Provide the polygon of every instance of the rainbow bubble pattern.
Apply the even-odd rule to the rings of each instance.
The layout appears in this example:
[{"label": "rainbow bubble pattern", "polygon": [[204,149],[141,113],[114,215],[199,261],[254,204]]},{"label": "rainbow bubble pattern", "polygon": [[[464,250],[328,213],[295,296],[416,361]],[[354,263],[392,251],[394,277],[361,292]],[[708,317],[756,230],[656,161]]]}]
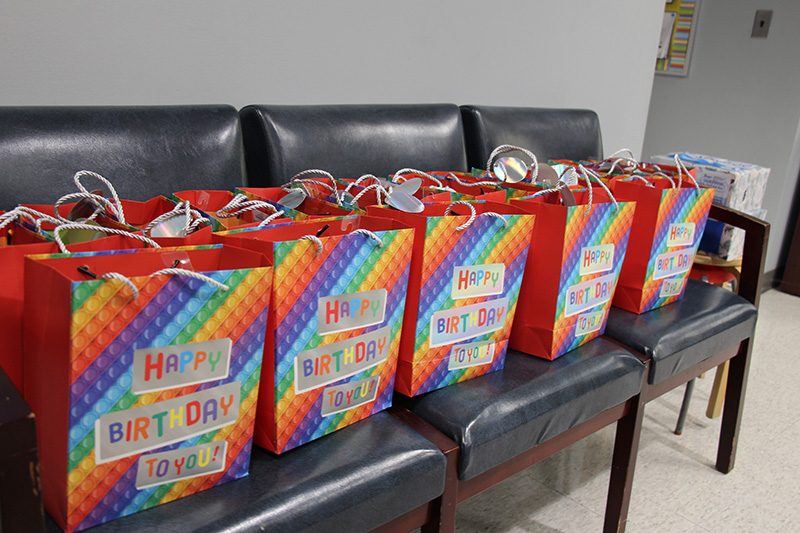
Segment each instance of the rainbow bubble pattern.
[{"label": "rainbow bubble pattern", "polygon": [[[470,226],[461,231],[455,229],[465,222],[465,217],[429,217],[427,221],[423,259],[420,298],[413,330],[408,323],[406,335],[414,335],[414,352],[401,354],[397,380],[403,380],[405,394],[416,395],[470,379],[502,368],[525,267],[535,217],[528,215],[504,215],[508,222],[507,228],[499,219],[487,216],[478,216]],[[492,341],[496,342],[496,354],[492,364],[448,371],[448,357],[453,344],[430,348],[430,322],[435,312],[498,299],[505,297],[509,299],[504,328],[457,343]],[[505,281],[503,294],[453,300],[451,295],[454,266],[505,264]]]},{"label": "rainbow bubble pattern", "polygon": [[[413,229],[374,232],[382,240],[383,246],[365,235],[351,234],[321,239],[325,247],[318,256],[316,244],[305,240],[274,243],[273,317],[275,326],[273,339],[268,339],[267,352],[274,343],[274,361],[266,362],[260,403],[256,444],[280,453],[342,428],[390,406],[392,397],[413,242]],[[298,353],[375,331],[387,325],[391,327],[387,359],[375,366],[343,379],[302,393],[295,393],[294,363]],[[387,297],[384,323],[322,336],[318,332],[317,313],[319,297],[356,293],[386,288]],[[373,376],[381,376],[376,399],[336,414],[322,417],[323,390],[329,386],[358,381]]]},{"label": "rainbow bubble pattern", "polygon": [[[71,380],[69,413],[67,503],[67,531],[80,530],[206,489],[246,475],[248,471],[261,366],[271,290],[272,267],[206,272],[210,277],[230,287],[225,292],[199,280],[177,276],[131,277],[141,296],[131,302],[128,289],[117,280],[76,282],[72,283],[71,353]],[[223,440],[227,441],[226,467],[223,471],[138,490],[135,486],[139,454],[101,464],[95,464],[95,422],[101,415],[157,402],[215,387],[235,381],[242,382],[239,416],[237,423],[157,449],[162,452]],[[232,344],[229,378],[138,395],[131,392],[133,351],[137,349],[204,341],[230,337]]]},{"label": "rainbow bubble pattern", "polygon": [[708,215],[713,198],[713,189],[697,189],[688,187],[679,189],[665,189],[662,193],[662,198],[659,210],[655,233],[648,263],[647,270],[642,296],[642,312],[648,311],[666,304],[679,300],[683,297],[683,290],[677,295],[666,297],[660,297],[660,289],[666,279],[684,279],[688,277],[689,271],[680,274],[657,280],[653,279],[657,258],[660,254],[681,249],[680,247],[667,247],[669,225],[676,223],[694,223],[696,228],[694,244],[683,248],[692,250],[692,257],[696,253],[708,219]]},{"label": "rainbow bubble pattern", "polygon": [[[615,277],[615,287],[626,252],[636,202],[619,202],[619,210],[613,203],[599,203],[591,206],[579,205],[568,208],[557,304],[550,355],[554,359],[603,334],[605,327],[605,320],[599,330],[585,335],[575,336],[579,313],[565,317],[568,289],[575,285],[613,273]],[[614,254],[613,265],[610,271],[581,275],[580,268],[582,248],[614,243]],[[606,302],[590,309],[591,313],[610,309],[612,297]]]}]

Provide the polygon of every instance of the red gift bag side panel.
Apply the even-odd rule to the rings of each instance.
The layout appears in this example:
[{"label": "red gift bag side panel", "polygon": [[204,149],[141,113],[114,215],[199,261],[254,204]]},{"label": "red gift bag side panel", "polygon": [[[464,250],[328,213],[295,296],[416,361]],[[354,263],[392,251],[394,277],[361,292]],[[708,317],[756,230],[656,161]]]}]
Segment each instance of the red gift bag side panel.
[{"label": "red gift bag side panel", "polygon": [[37,435],[45,509],[63,529],[67,530],[67,460],[69,421],[70,359],[69,355],[70,337],[70,282],[43,264],[31,259],[25,259],[26,274],[24,285],[25,300],[29,303],[24,309],[24,373],[26,400],[37,419]]}]

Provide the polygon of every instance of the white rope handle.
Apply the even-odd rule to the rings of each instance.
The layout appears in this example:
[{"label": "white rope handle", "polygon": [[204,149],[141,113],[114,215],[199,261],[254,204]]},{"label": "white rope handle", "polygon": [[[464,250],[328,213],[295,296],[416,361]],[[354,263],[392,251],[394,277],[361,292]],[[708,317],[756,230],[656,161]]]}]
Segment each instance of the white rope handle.
[{"label": "white rope handle", "polygon": [[313,235],[306,235],[302,237],[301,236],[300,240],[306,240],[310,241],[315,244],[316,244],[317,248],[317,255],[319,255],[323,252],[324,248],[322,241],[317,236]]},{"label": "white rope handle", "polygon": [[595,173],[589,170],[582,165],[579,165],[579,170],[583,172],[583,177],[588,186],[589,192],[589,200],[588,205],[591,210],[592,198],[592,193],[591,178],[593,177],[602,187],[612,201],[615,207],[615,211],[619,211],[619,204],[611,191]]},{"label": "white rope handle", "polygon": [[360,186],[361,182],[365,180],[370,179],[375,180],[375,183],[378,184],[380,183],[378,178],[372,174],[364,174],[358,178],[353,182],[347,185],[344,192],[349,192],[352,187],[356,186]]},{"label": "white rope handle", "polygon": [[[621,148],[606,158],[607,161],[612,159],[619,158],[621,153],[627,153],[629,156],[621,159],[626,159],[636,161],[636,158],[634,154],[631,149],[627,148]],[[638,166],[638,160],[637,163]]]},{"label": "white rope handle", "polygon": [[[353,201],[356,202],[365,194],[370,190],[375,190],[377,198],[378,205],[383,205],[388,194],[385,188],[379,183],[375,183],[366,187],[356,195],[353,197]],[[384,196],[382,200],[381,196],[382,192]]]},{"label": "white rope handle", "polygon": [[259,223],[257,227],[263,227],[267,225],[274,220],[284,215],[284,211],[283,210],[279,210],[269,216]]},{"label": "white rope handle", "polygon": [[456,174],[452,172],[448,172],[447,178],[452,179],[462,186],[474,187],[487,186],[485,185],[496,186],[498,183],[498,181],[492,181],[488,180],[472,182],[464,181],[459,178]]},{"label": "white rope handle", "polygon": [[202,215],[201,211],[191,209],[189,201],[185,201],[177,204],[172,210],[157,217],[150,222],[146,227],[144,231],[145,235],[149,235],[154,227],[164,221],[180,216],[185,216],[184,233],[187,235],[195,231],[200,224],[205,222],[210,224],[210,220]]},{"label": "white rope handle", "polygon": [[[338,187],[335,178],[329,172],[319,169],[308,169],[298,173],[290,179],[288,184],[290,188],[296,183],[300,184],[303,188],[307,196],[312,196],[311,192],[303,183],[314,183],[319,185],[331,192],[336,199],[337,205],[341,205],[341,199],[338,193]],[[319,175],[330,180],[332,186],[318,180],[305,178],[303,177],[310,175]]]},{"label": "white rope handle", "polygon": [[139,240],[155,248],[160,248],[159,244],[145,236],[117,229],[79,223],[71,223],[58,226],[53,231],[54,238],[62,253],[70,253],[65,246],[61,238],[60,232],[64,230],[79,229],[102,232],[103,233],[119,235]]},{"label": "white rope handle", "polygon": [[493,163],[496,157],[503,154],[515,151],[519,151],[524,153],[532,160],[532,164],[527,167],[531,170],[531,181],[537,181],[539,166],[536,156],[530,151],[521,147],[505,144],[507,145],[501,145],[494,149],[487,162],[486,170],[487,174],[491,175]]},{"label": "white rope handle", "polygon": [[[152,273],[151,276],[168,275],[177,275],[190,277],[204,282],[224,291],[228,291],[230,286],[217,281],[210,277],[190,270],[178,268],[165,268]],[[139,295],[138,287],[127,277],[117,272],[109,272],[100,276],[99,279],[104,280],[113,279],[121,282],[130,288],[134,300],[138,299]]]},{"label": "white rope handle", "polygon": [[41,234],[41,222],[43,221],[48,222],[57,226],[63,222],[49,215],[24,206],[17,206],[17,207],[1,215],[0,216],[0,231],[12,222],[22,217],[27,218],[32,222],[33,222],[36,228],[36,232]]},{"label": "white rope handle", "polygon": [[468,207],[471,212],[470,217],[467,222],[455,228],[457,231],[461,231],[465,229],[470,226],[477,216],[474,206],[467,202],[463,201],[457,201],[450,204],[445,211],[444,216],[449,216],[454,205],[463,205]]},{"label": "white rope handle", "polygon": [[509,223],[507,218],[500,214],[495,212],[485,212],[478,216],[484,215],[501,220],[504,224],[504,228],[507,228]]},{"label": "white rope handle", "polygon": [[680,188],[682,183],[682,175],[684,171],[687,176],[692,182],[699,194],[700,187],[694,178],[693,178],[683,162],[677,154],[675,154],[674,158],[678,172],[678,183],[677,188]]},{"label": "white rope handle", "polygon": [[92,177],[99,180],[108,188],[112,195],[116,208],[111,208],[113,213],[115,214],[119,222],[124,224],[126,223],[122,205],[119,197],[111,182],[99,174],[88,170],[81,170],[74,175],[73,180],[80,191],[86,194],[92,194],[81,184],[80,179],[85,176]]},{"label": "white rope handle", "polygon": [[399,179],[406,181],[404,174],[418,174],[427,178],[431,180],[435,183],[440,187],[443,187],[443,184],[440,179],[426,172],[411,168],[404,168],[394,173],[392,182],[393,181],[400,183]]},{"label": "white rope handle", "polygon": [[265,201],[248,199],[247,195],[239,193],[229,202],[215,213],[221,218],[232,218],[247,212],[263,208],[269,210],[271,214],[279,211],[271,204]]},{"label": "white rope handle", "polygon": [[370,238],[377,242],[379,248],[383,248],[384,244],[382,240],[378,235],[371,231],[366,229],[358,229],[351,232],[351,234],[360,234],[365,235]]},{"label": "white rope handle", "polygon": [[[335,179],[332,174],[326,171],[319,169],[308,169],[298,173],[289,180],[290,183],[299,180],[305,176],[314,174],[319,175],[330,180],[333,188],[329,189],[335,191],[338,187]],[[315,180],[309,180],[317,183],[320,183]],[[329,187],[326,183],[324,187]]]},{"label": "white rope handle", "polygon": [[568,186],[565,181],[559,180],[557,186],[552,188],[546,188],[531,195],[527,198],[532,198],[544,196],[556,192],[560,192],[561,189],[568,188]]},{"label": "white rope handle", "polygon": [[230,286],[217,281],[210,277],[197,272],[185,269],[172,267],[174,268],[165,268],[155,272],[150,276],[167,275],[177,275],[184,276],[196,279],[212,285],[213,286],[224,291],[228,291]]},{"label": "white rope handle", "polygon": [[124,216],[120,217],[117,207],[109,200],[102,196],[88,192],[77,192],[68,194],[63,196],[56,201],[54,205],[54,216],[62,223],[68,223],[73,222],[59,214],[59,208],[68,201],[78,199],[85,199],[89,200],[94,204],[96,208],[92,215],[87,218],[87,220],[95,220],[97,216],[103,212],[103,205],[109,211],[123,224]]},{"label": "white rope handle", "polygon": [[653,188],[656,186],[650,181],[643,176],[634,174],[624,178],[619,181],[629,181],[636,180],[644,182],[646,186]]}]

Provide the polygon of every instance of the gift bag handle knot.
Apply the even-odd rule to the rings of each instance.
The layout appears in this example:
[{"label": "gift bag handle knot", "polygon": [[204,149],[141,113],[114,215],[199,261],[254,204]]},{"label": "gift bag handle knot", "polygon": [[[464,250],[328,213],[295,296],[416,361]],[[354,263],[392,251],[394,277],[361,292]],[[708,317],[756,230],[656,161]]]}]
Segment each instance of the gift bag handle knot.
[{"label": "gift bag handle knot", "polygon": [[383,248],[384,244],[382,240],[378,235],[371,231],[366,229],[358,229],[351,232],[351,234],[360,234],[365,235],[377,242],[379,248]]},{"label": "gift bag handle knot", "polygon": [[317,255],[319,255],[323,252],[324,246],[321,240],[317,236],[313,235],[305,235],[298,240],[307,240],[313,242],[317,247]]}]

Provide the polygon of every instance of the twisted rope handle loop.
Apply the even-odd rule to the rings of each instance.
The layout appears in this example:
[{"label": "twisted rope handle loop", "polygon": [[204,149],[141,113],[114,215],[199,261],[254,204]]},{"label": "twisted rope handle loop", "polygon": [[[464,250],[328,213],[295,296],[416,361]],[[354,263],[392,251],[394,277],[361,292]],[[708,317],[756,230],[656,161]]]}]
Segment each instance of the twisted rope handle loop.
[{"label": "twisted rope handle loop", "polygon": [[678,172],[678,183],[677,188],[680,188],[682,184],[682,176],[684,172],[694,185],[698,193],[700,192],[700,188],[698,184],[685,165],[678,155],[679,154],[675,154],[674,158]]},{"label": "twisted rope handle loop", "polygon": [[74,221],[68,219],[59,214],[59,208],[68,201],[80,198],[90,200],[96,207],[95,211],[85,220],[94,220],[102,211],[102,206],[107,209],[123,224],[124,216],[120,216],[117,209],[121,210],[121,206],[117,207],[109,200],[104,197],[87,191],[83,192],[71,193],[63,196],[56,201],[54,205],[54,216],[62,223],[70,223]]},{"label": "twisted rope handle loop", "polygon": [[324,246],[321,240],[315,235],[305,235],[298,240],[307,240],[312,242],[312,243],[316,244],[317,248],[317,254],[315,255],[319,255],[324,251]]},{"label": "twisted rope handle loop", "polygon": [[[290,187],[296,183],[300,184],[303,188],[307,196],[312,196],[309,190],[303,183],[314,183],[319,185],[331,192],[336,199],[337,205],[341,205],[341,199],[338,193],[338,186],[335,179],[329,172],[319,169],[309,169],[298,173],[289,180],[288,186]],[[303,178],[309,175],[319,175],[330,180],[331,185],[318,180]]]},{"label": "twisted rope handle loop", "polygon": [[592,201],[592,191],[591,178],[595,179],[597,183],[601,185],[612,201],[615,207],[615,211],[619,211],[619,206],[618,202],[611,191],[595,173],[589,170],[582,165],[579,165],[579,177],[583,177],[587,184],[589,192],[589,196],[588,205],[589,209],[586,214],[586,216],[591,209]]},{"label": "twisted rope handle loop", "polygon": [[283,210],[279,210],[269,216],[259,223],[257,227],[263,227],[267,225],[274,220],[284,215],[284,211]]},{"label": "twisted rope handle loop", "polygon": [[360,234],[365,235],[378,243],[378,248],[383,248],[384,244],[382,240],[378,235],[371,231],[366,229],[358,229],[351,232],[351,234]]},{"label": "twisted rope handle loop", "polygon": [[42,221],[47,222],[57,226],[63,222],[49,215],[24,206],[17,206],[17,207],[1,215],[0,216],[0,230],[4,229],[10,223],[20,218],[26,218],[32,222],[35,226],[37,233],[42,234],[41,225]]},{"label": "twisted rope handle loop", "polygon": [[247,212],[262,208],[267,209],[273,214],[278,211],[272,204],[259,200],[250,200],[245,194],[239,193],[229,202],[215,213],[221,218],[232,218]]},{"label": "twisted rope handle loop", "polygon": [[149,235],[154,227],[167,220],[180,216],[185,216],[184,233],[187,235],[195,231],[202,222],[209,223],[211,222],[198,211],[191,208],[187,200],[176,205],[172,210],[157,217],[150,222],[146,227],[144,231],[145,235]]},{"label": "twisted rope handle loop", "polygon": [[58,226],[53,230],[54,238],[62,253],[69,253],[61,238],[60,232],[64,230],[78,229],[96,231],[103,233],[119,235],[139,240],[155,248],[161,248],[159,244],[145,236],[117,229],[79,223],[70,223]]},{"label": "twisted rope handle loop", "polygon": [[[394,173],[392,181],[399,183],[406,181],[404,174],[418,174],[427,178],[431,180],[435,183],[440,187],[445,187],[441,181],[441,180],[429,173],[415,169],[411,168],[404,168]],[[403,181],[399,181],[401,178]]]},{"label": "twisted rope handle loop", "polygon": [[491,153],[487,162],[486,171],[488,175],[491,175],[492,170],[491,170],[496,158],[500,155],[515,151],[519,151],[524,153],[532,160],[532,164],[527,168],[531,169],[531,181],[536,181],[538,176],[539,164],[535,155],[530,151],[524,148],[505,144],[507,145],[501,145],[494,149],[492,153]]},{"label": "twisted rope handle loop", "polygon": [[[358,202],[358,200],[370,190],[375,190],[377,199],[378,205],[383,205],[388,194],[385,188],[379,183],[373,183],[365,188],[352,198],[354,202]],[[383,199],[381,198],[381,194],[383,194]]]},{"label": "twisted rope handle loop", "polygon": [[[166,275],[178,275],[190,277],[204,282],[224,291],[229,291],[229,286],[219,282],[210,277],[190,270],[178,268],[165,268],[152,273],[151,276]],[[139,291],[133,282],[127,277],[117,272],[109,272],[102,275],[99,279],[104,280],[113,279],[121,282],[130,288],[134,300],[138,299],[139,295]]]},{"label": "twisted rope handle loop", "polygon": [[109,190],[114,200],[115,207],[110,208],[120,223],[126,223],[122,205],[119,197],[114,187],[111,182],[99,174],[88,170],[81,170],[74,175],[73,179],[76,185],[81,192],[87,194],[92,194],[81,184],[80,179],[85,176],[92,177],[102,182]]},{"label": "twisted rope handle loop", "polygon": [[452,172],[448,172],[447,177],[454,180],[459,184],[463,186],[474,187],[479,187],[488,185],[495,186],[499,182],[490,180],[471,182],[461,180],[456,174]]},{"label": "twisted rope handle loop", "polygon": [[370,179],[374,180],[376,185],[380,183],[378,178],[372,174],[364,174],[358,178],[353,182],[347,185],[344,192],[349,192],[352,187],[356,186],[360,186],[361,182]]},{"label": "twisted rope handle loop", "polygon": [[489,216],[500,220],[504,223],[504,227],[508,227],[508,221],[506,217],[494,212],[485,212],[478,215],[473,205],[464,201],[456,201],[449,205],[446,210],[444,216],[449,216],[454,205],[464,205],[470,208],[471,214],[467,222],[455,228],[458,231],[462,231],[471,225],[478,216]]}]

